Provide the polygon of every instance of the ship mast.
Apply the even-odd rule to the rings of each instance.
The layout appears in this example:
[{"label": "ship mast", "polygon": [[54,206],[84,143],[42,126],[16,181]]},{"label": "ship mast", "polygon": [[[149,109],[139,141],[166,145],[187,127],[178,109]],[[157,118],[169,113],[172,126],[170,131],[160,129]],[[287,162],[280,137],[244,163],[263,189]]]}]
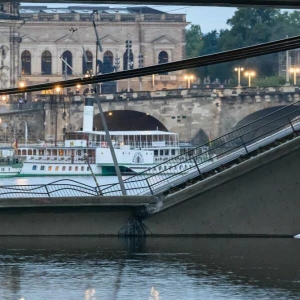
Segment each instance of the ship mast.
[{"label": "ship mast", "polygon": [[[96,84],[93,84],[93,87],[94,95],[96,99],[101,119],[102,124],[106,135],[106,137],[110,150],[114,165],[118,179],[122,193],[122,195],[127,195],[124,183],[119,166],[117,160],[112,142],[110,136],[107,124],[101,104],[101,103],[98,90]],[[102,52],[102,48],[94,19],[94,14],[99,12],[95,11],[92,14],[92,19],[94,27],[95,34],[97,39],[97,45],[98,47],[100,52]],[[85,50],[83,45],[82,43],[82,47],[83,49],[85,54]],[[87,63],[86,55],[85,57],[86,63]],[[92,76],[92,74],[89,75]]]}]

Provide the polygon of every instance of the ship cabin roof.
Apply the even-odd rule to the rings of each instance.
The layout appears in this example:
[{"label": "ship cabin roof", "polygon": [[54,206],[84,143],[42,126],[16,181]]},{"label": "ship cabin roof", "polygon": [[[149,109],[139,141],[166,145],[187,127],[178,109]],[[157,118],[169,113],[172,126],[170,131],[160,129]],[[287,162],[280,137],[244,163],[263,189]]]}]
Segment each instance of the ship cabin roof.
[{"label": "ship cabin roof", "polygon": [[[152,131],[109,131],[110,136],[111,135],[118,136],[116,135],[122,136],[126,135],[126,136],[130,135],[131,136],[141,136],[146,135],[144,136],[155,135],[179,135],[176,133],[164,131],[154,130]],[[106,135],[105,131],[78,131],[75,133],[83,133],[96,135],[100,135],[104,136]]]}]

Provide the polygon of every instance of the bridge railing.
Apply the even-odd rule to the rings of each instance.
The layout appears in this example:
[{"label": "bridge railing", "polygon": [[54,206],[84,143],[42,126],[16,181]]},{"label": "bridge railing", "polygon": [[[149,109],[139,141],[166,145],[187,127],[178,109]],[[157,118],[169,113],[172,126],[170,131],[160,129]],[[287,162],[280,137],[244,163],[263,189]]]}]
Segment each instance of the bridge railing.
[{"label": "bridge railing", "polygon": [[[195,177],[202,176],[206,173],[213,172],[214,168],[219,168],[231,161],[251,152],[276,140],[294,132],[300,130],[300,101],[298,101],[254,121],[207,143],[186,152],[178,156],[138,174],[124,180],[125,187],[128,195],[135,195],[158,194],[187,180]],[[121,195],[120,185],[117,183],[101,189],[102,195]],[[206,147],[207,151],[203,151]]]},{"label": "bridge railing", "polygon": [[0,113],[5,113],[14,111],[27,110],[39,109],[40,110],[44,108],[44,103],[40,102],[29,102],[25,103],[10,103],[0,104]]},{"label": "bridge railing", "polygon": [[[0,198],[26,198],[55,197],[74,197],[95,196],[99,196],[101,193],[98,187],[93,187],[74,180],[68,180],[62,179],[49,184],[41,185],[17,185],[0,186]],[[102,189],[108,186],[106,185],[102,185]]]}]

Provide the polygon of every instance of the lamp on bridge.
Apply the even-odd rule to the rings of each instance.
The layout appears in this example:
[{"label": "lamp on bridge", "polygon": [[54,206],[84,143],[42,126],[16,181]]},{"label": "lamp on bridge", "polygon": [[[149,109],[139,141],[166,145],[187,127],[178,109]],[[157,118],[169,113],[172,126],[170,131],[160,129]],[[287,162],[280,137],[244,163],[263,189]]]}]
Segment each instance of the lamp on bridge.
[{"label": "lamp on bridge", "polygon": [[[20,81],[19,83],[19,87],[21,90],[25,88],[26,87],[26,83],[24,81]],[[22,97],[25,101],[26,103],[27,97],[27,92],[22,92]]]},{"label": "lamp on bridge", "polygon": [[237,88],[241,88],[242,87],[241,84],[241,71],[244,71],[244,68],[239,66],[240,67],[238,67],[234,69],[237,73],[238,71],[238,84]]},{"label": "lamp on bridge", "polygon": [[4,96],[1,96],[2,104],[3,105],[4,105],[7,99],[6,95],[2,95]]},{"label": "lamp on bridge", "polygon": [[256,75],[254,71],[247,71],[244,73],[247,78],[248,76],[248,86],[251,87],[251,78],[254,77],[256,76],[254,75]]},{"label": "lamp on bridge", "polygon": [[297,75],[296,74],[300,72],[300,69],[296,67],[292,67],[294,68],[290,68],[290,71],[293,75],[294,85],[296,85]]},{"label": "lamp on bridge", "polygon": [[187,88],[190,89],[190,84],[192,79],[193,80],[194,79],[194,75],[188,74],[184,76],[184,79],[187,80]]},{"label": "lamp on bridge", "polygon": [[76,87],[76,94],[79,94],[80,92],[81,85],[79,84],[77,84]]}]

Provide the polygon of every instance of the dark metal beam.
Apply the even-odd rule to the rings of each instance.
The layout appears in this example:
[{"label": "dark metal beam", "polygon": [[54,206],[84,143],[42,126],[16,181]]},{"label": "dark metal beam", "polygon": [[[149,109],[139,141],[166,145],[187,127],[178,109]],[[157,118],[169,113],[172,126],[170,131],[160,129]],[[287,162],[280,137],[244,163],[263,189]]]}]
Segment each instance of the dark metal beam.
[{"label": "dark metal beam", "polygon": [[[122,5],[120,4],[133,5],[173,5],[188,6],[186,5],[195,6],[209,6],[230,7],[253,6],[263,6],[281,8],[300,8],[300,0],[230,0],[180,0],[123,0],[85,0],[57,0],[53,1],[41,0],[37,1],[29,0],[23,0],[20,2],[26,2],[47,3],[51,3],[82,4],[98,4],[115,4]],[[0,2],[6,2],[6,0],[0,0]]]},{"label": "dark metal beam", "polygon": [[144,76],[155,74],[163,72],[168,72],[187,69],[209,65],[216,64],[253,57],[294,49],[300,48],[300,36],[289,38],[257,45],[242,48],[219,53],[178,61],[157,65],[136,69],[94,76],[91,78],[79,78],[56,82],[34,85],[22,88],[13,88],[0,90],[0,95],[37,91],[53,89],[58,85],[61,87],[68,87],[75,86],[78,84],[84,85],[118,80]]}]

